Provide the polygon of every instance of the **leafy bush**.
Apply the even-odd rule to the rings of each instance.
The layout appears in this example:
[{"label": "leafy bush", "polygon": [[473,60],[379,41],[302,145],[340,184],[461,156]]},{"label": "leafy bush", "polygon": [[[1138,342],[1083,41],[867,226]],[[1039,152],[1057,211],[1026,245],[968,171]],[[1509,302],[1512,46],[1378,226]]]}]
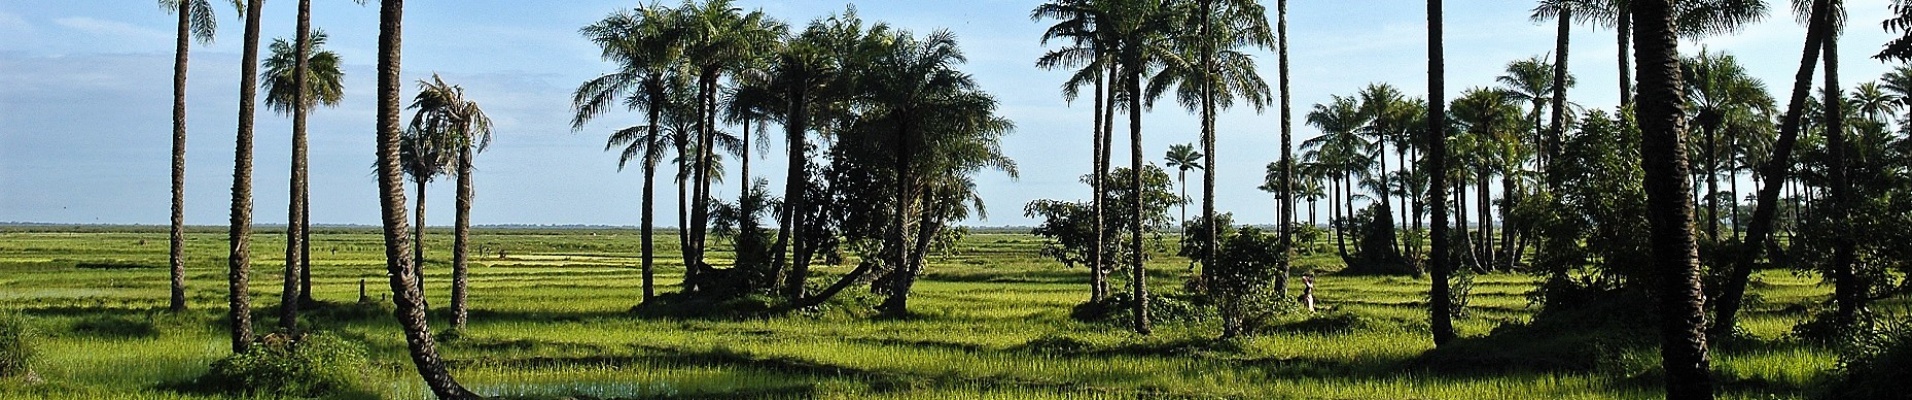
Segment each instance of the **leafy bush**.
[{"label": "leafy bush", "polygon": [[263,337],[247,351],[215,362],[209,372],[193,386],[234,393],[280,397],[315,397],[363,390],[362,383],[369,360],[363,348],[334,336],[320,333],[300,334],[273,333]]},{"label": "leafy bush", "polygon": [[[1131,292],[1119,292],[1110,295],[1101,302],[1085,302],[1074,307],[1071,313],[1071,318],[1084,322],[1095,322],[1125,325],[1133,322],[1134,318],[1133,308],[1135,303]],[[1165,295],[1158,293],[1150,293],[1148,306],[1151,322],[1198,322],[1212,317],[1212,310],[1183,297]]]},{"label": "leafy bush", "polygon": [[14,314],[0,314],[0,378],[31,376],[31,362],[36,355],[37,350],[33,344],[32,331],[24,317]]},{"label": "leafy bush", "polygon": [[1830,397],[1842,399],[1903,399],[1906,394],[1903,383],[1912,381],[1912,324],[1902,320],[1878,323],[1876,328],[1855,336],[1855,341],[1841,354],[1837,376],[1837,384],[1831,385],[1833,392]]}]

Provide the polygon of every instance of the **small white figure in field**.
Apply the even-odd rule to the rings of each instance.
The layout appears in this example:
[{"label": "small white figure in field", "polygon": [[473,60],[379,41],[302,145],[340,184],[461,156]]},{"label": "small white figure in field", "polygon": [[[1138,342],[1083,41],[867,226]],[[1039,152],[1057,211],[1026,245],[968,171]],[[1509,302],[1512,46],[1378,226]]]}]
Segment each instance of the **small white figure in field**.
[{"label": "small white figure in field", "polygon": [[1313,295],[1314,287],[1314,277],[1312,273],[1304,274],[1303,280],[1304,282],[1304,290],[1301,296],[1302,301],[1310,312],[1315,312],[1315,300]]}]

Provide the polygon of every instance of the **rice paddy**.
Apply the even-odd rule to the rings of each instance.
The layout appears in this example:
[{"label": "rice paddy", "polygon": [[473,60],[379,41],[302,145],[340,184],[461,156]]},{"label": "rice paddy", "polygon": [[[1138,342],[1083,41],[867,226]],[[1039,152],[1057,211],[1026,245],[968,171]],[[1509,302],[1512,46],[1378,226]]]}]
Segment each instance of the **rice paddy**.
[{"label": "rice paddy", "polygon": [[[1323,275],[1318,281],[1319,312],[1286,314],[1271,326],[1297,326],[1334,314],[1360,323],[1332,329],[1278,329],[1245,339],[1218,342],[1219,321],[1164,322],[1146,338],[1114,325],[1074,321],[1068,314],[1088,296],[1087,273],[1039,257],[1040,238],[1014,233],[972,233],[953,255],[934,258],[912,301],[915,318],[879,320],[848,310],[825,310],[764,320],[650,319],[629,313],[640,297],[634,230],[479,230],[475,233],[471,327],[439,347],[460,382],[482,394],[518,398],[1114,399],[1167,398],[1486,399],[1643,399],[1659,397],[1657,349],[1626,349],[1596,371],[1540,370],[1514,365],[1474,372],[1424,367],[1424,353],[1433,348],[1426,329],[1425,279]],[[36,330],[40,355],[33,365],[44,384],[0,380],[0,398],[219,399],[230,395],[182,389],[229,351],[225,331],[225,235],[211,230],[192,232],[188,241],[190,313],[167,313],[166,232],[158,229],[15,229],[0,231],[0,309],[25,315]],[[356,306],[362,280],[371,299],[389,304],[380,238],[372,229],[323,229],[314,235],[313,295],[327,305],[306,314],[304,325],[363,345],[372,358],[362,391],[336,394],[337,398],[429,398],[404,349],[404,340],[388,308]],[[1790,329],[1830,292],[1816,277],[1763,270],[1753,288],[1762,298],[1743,324],[1759,345],[1720,350],[1712,357],[1725,399],[1807,398],[1838,361],[1834,351],[1789,338]],[[1484,336],[1500,324],[1526,322],[1536,310],[1526,297],[1537,281],[1526,275],[1492,274],[1475,278],[1470,317],[1457,321],[1463,336]],[[253,290],[257,330],[275,327],[284,239],[268,229],[255,236]],[[434,231],[428,239],[427,287],[435,331],[447,327],[449,235]],[[1153,288],[1177,291],[1188,271],[1185,259],[1162,256],[1152,261]],[[659,236],[660,293],[673,291],[682,271],[673,236]],[[821,274],[843,274],[850,266],[822,266]],[[1325,256],[1303,265],[1334,264]]]}]

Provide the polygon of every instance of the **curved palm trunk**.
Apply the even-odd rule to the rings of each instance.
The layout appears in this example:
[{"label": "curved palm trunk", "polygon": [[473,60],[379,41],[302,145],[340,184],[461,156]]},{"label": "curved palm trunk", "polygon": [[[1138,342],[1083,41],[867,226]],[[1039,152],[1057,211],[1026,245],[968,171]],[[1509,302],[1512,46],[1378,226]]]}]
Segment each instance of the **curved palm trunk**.
[{"label": "curved palm trunk", "polygon": [[1703,334],[1705,322],[1697,249],[1692,222],[1693,204],[1686,201],[1688,166],[1685,149],[1685,114],[1672,3],[1667,0],[1633,0],[1632,9],[1641,30],[1635,40],[1639,67],[1640,91],[1636,108],[1642,135],[1641,152],[1651,234],[1652,257],[1660,274],[1657,290],[1662,338],[1662,357],[1668,399],[1684,400],[1713,398],[1706,338]]},{"label": "curved palm trunk", "polygon": [[1430,179],[1428,194],[1431,211],[1431,243],[1433,256],[1429,257],[1431,285],[1430,292],[1430,324],[1433,342],[1438,346],[1451,342],[1455,336],[1450,315],[1451,303],[1448,282],[1450,272],[1449,243],[1447,212],[1447,157],[1444,88],[1443,10],[1441,0],[1428,0],[1427,4],[1429,61],[1428,124],[1425,146],[1430,150],[1426,158]]},{"label": "curved palm trunk", "polygon": [[305,228],[303,224],[306,198],[302,195],[307,187],[307,139],[306,132],[307,112],[306,101],[307,71],[309,67],[310,39],[310,0],[299,0],[296,38],[297,46],[294,73],[292,160],[291,185],[289,197],[286,253],[281,304],[280,329],[287,331],[296,331],[299,309],[301,260],[304,250]]},{"label": "curved palm trunk", "polygon": [[257,89],[258,47],[262,0],[249,0],[247,8],[238,122],[230,215],[228,268],[229,288],[228,298],[232,337],[232,347],[235,353],[241,353],[249,349],[253,338],[249,286],[251,255],[250,242],[253,204],[251,185],[253,150],[253,130]]},{"label": "curved palm trunk", "polygon": [[191,1],[179,1],[177,34],[173,81],[174,87],[171,176],[171,224],[169,234],[169,258],[171,285],[170,289],[169,310],[177,313],[188,309],[185,286],[184,247],[184,193],[186,138],[186,85],[191,32],[190,27]]},{"label": "curved palm trunk", "polygon": [[[1794,150],[1796,146],[1805,104],[1809,99],[1813,76],[1823,41],[1825,20],[1829,0],[1814,1],[1801,61],[1796,73],[1787,109],[1782,121],[1779,138],[1774,146],[1774,155],[1764,167],[1763,177],[1770,182],[1758,191],[1755,207],[1747,234],[1716,304],[1715,321],[1708,335],[1717,340],[1731,334],[1754,265],[1774,229],[1775,219],[1780,201],[1780,192],[1790,187]],[[1792,217],[1797,221],[1799,207],[1794,203]],[[1799,198],[1795,186],[1793,199]]]},{"label": "curved palm trunk", "polygon": [[1281,174],[1279,180],[1280,186],[1279,226],[1284,256],[1280,258],[1277,265],[1278,270],[1275,283],[1275,293],[1281,298],[1286,298],[1288,278],[1290,274],[1291,260],[1296,255],[1293,249],[1294,211],[1295,205],[1292,148],[1291,103],[1287,27],[1287,0],[1277,0],[1278,74],[1280,118]]},{"label": "curved palm trunk", "polygon": [[1145,257],[1143,239],[1143,208],[1140,193],[1142,186],[1143,157],[1141,117],[1141,68],[1132,65],[1128,68],[1124,68],[1129,103],[1131,167],[1130,189],[1138,193],[1129,205],[1130,245],[1133,297],[1134,328],[1138,334],[1149,335],[1152,331],[1150,323],[1148,305],[1147,275],[1144,261]]},{"label": "curved palm trunk", "polygon": [[[420,375],[436,396],[442,399],[470,399],[479,397],[457,383],[438,357],[435,341],[428,327],[422,293],[416,289],[411,263],[404,257],[411,244],[405,234],[406,228],[403,185],[398,154],[399,119],[400,57],[403,0],[381,0],[378,73],[377,150],[381,213],[387,269],[395,307],[394,315],[403,329],[410,355]],[[256,4],[262,0],[252,0]]]},{"label": "curved palm trunk", "polygon": [[459,147],[456,203],[454,235],[452,283],[450,305],[452,313],[452,329],[463,329],[467,323],[468,269],[468,249],[470,238],[470,212],[474,195],[473,180],[473,150],[471,142]]}]

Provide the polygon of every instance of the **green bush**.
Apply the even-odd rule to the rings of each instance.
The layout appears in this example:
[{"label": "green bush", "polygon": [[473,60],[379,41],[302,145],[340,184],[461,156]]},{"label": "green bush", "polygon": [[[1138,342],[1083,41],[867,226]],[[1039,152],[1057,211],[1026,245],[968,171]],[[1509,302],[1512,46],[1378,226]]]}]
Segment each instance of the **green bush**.
[{"label": "green bush", "polygon": [[0,314],[0,378],[20,377],[31,375],[31,363],[36,354],[36,349],[32,342],[32,332],[25,318],[15,314]]},{"label": "green bush", "polygon": [[[1087,302],[1079,304],[1072,309],[1071,318],[1083,322],[1097,322],[1124,325],[1132,323],[1134,319],[1133,307],[1134,303],[1132,292],[1119,292],[1110,295],[1101,302]],[[1198,322],[1215,317],[1212,308],[1194,302],[1182,296],[1172,296],[1159,293],[1150,293],[1148,306],[1151,322]]]},{"label": "green bush", "polygon": [[263,337],[247,351],[215,362],[209,372],[195,386],[229,392],[277,397],[309,397],[363,391],[362,383],[369,362],[364,348],[331,335],[315,333],[301,335],[274,333]]},{"label": "green bush", "polygon": [[1864,334],[1855,335],[1854,340],[1841,355],[1837,377],[1838,383],[1830,386],[1834,392],[1829,397],[1843,399],[1902,399],[1906,397],[1905,382],[1912,382],[1912,324],[1905,321],[1878,322],[1877,327]]}]

